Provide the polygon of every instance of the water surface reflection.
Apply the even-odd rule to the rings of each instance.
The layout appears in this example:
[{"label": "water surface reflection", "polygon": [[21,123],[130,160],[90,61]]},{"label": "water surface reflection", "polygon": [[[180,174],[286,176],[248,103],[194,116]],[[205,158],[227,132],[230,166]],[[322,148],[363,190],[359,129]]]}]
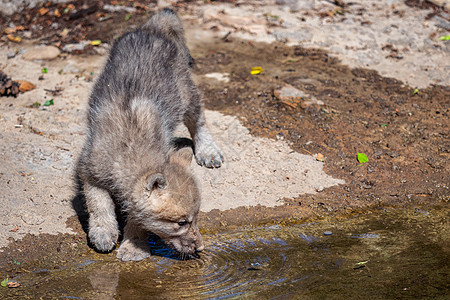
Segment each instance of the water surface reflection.
[{"label": "water surface reflection", "polygon": [[168,248],[153,239],[153,256],[142,262],[123,263],[116,260],[114,254],[85,258],[72,265],[68,264],[57,269],[40,274],[32,273],[24,274],[14,279],[23,285],[19,290],[2,290],[0,295],[26,298],[115,299],[200,299],[261,298],[265,299],[318,298],[335,299],[354,298],[383,299],[401,297],[445,297],[449,287],[449,237],[448,210],[443,208],[426,211],[387,211],[365,214],[342,221],[287,226],[269,226],[251,230],[245,230],[204,236],[206,249],[197,260],[180,261]]}]

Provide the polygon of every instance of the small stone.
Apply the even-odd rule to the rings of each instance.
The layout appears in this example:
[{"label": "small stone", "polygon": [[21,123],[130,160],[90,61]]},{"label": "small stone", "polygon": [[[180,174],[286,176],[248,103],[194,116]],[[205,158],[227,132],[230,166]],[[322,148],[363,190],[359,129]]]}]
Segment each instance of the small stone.
[{"label": "small stone", "polygon": [[316,160],[319,161],[323,162],[324,160],[324,155],[320,153],[318,153],[316,157]]},{"label": "small stone", "polygon": [[62,50],[65,52],[82,51],[89,43],[90,45],[90,41],[81,41],[80,43],[72,44],[68,44],[64,46]]},{"label": "small stone", "polygon": [[296,42],[309,42],[313,38],[313,34],[307,29],[306,28],[301,31],[285,31],[275,30],[273,34],[275,38],[277,41]]},{"label": "small stone", "polygon": [[36,214],[28,213],[26,213],[20,216],[23,222],[29,225],[39,225],[45,222],[45,220],[40,216]]},{"label": "small stone", "polygon": [[418,213],[425,215],[429,215],[431,214],[427,211],[422,210],[417,208],[415,208],[415,212]]},{"label": "small stone", "polygon": [[326,236],[331,236],[332,234],[332,232],[330,231],[325,231],[323,234]]},{"label": "small stone", "polygon": [[30,31],[24,31],[22,34],[23,37],[27,39],[31,39],[32,37],[32,32]]},{"label": "small stone", "polygon": [[288,105],[288,106],[293,108],[297,107],[300,102],[301,102],[302,98],[306,96],[305,93],[297,89],[290,85],[286,84],[285,86],[280,89],[274,90],[273,95],[284,104]]},{"label": "small stone", "polygon": [[40,46],[42,47],[37,47],[27,50],[24,55],[23,54],[24,59],[31,61],[36,60],[50,60],[54,59],[60,54],[60,50],[57,47],[53,46]]},{"label": "small stone", "polygon": [[111,5],[107,4],[103,6],[103,9],[110,12],[119,12],[134,13],[136,12],[136,8],[133,7],[129,7],[121,5]]},{"label": "small stone", "polygon": [[208,78],[212,78],[219,81],[223,81],[223,82],[227,83],[229,82],[229,78],[230,74],[228,73],[224,73],[212,72],[214,73],[210,73],[203,75]]},{"label": "small stone", "polygon": [[278,5],[286,6],[290,8],[292,10],[290,11],[309,10],[314,9],[315,5],[315,0],[277,0],[274,2]]},{"label": "small stone", "polygon": [[72,74],[70,73],[76,74],[80,72],[78,68],[73,65],[73,64],[70,63],[66,65],[61,69],[61,74]]},{"label": "small stone", "polygon": [[20,84],[19,89],[21,92],[26,92],[32,90],[36,88],[36,85],[28,81],[24,80],[16,80],[16,82]]},{"label": "small stone", "polygon": [[282,226],[280,225],[274,225],[267,227],[272,230],[277,230],[282,229]]},{"label": "small stone", "polygon": [[17,282],[12,281],[8,281],[7,283],[7,287],[10,288],[16,288],[21,286],[21,284]]},{"label": "small stone", "polygon": [[367,239],[378,238],[381,236],[378,234],[374,234],[366,233],[364,234],[360,234],[349,236],[352,238]]},{"label": "small stone", "polygon": [[107,55],[108,53],[108,51],[106,47],[106,44],[104,44],[100,47],[96,47],[94,48],[95,52],[99,55]]}]

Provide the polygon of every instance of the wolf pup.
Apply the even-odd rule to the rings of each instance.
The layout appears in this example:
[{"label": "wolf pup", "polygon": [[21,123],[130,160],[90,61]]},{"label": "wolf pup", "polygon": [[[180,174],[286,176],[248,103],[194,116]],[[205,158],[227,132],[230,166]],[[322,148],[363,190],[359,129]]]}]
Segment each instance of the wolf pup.
[{"label": "wolf pup", "polygon": [[173,147],[173,131],[179,123],[184,122],[190,132],[194,145],[195,157],[198,164],[211,168],[220,167],[224,160],[220,150],[206,127],[198,90],[192,79],[190,69],[193,61],[185,42],[182,23],[171,9],[165,9],[152,17],[141,29],[125,34],[114,43],[104,69],[95,84],[89,99],[87,139],[78,162],[77,173],[81,181],[89,215],[89,240],[99,252],[108,252],[114,248],[119,236],[119,227],[115,212],[116,205],[127,215],[123,238],[116,256],[123,261],[141,260],[149,256],[148,235],[151,231],[186,258],[205,248],[196,223],[200,204],[200,194],[195,180],[189,170],[193,154],[190,147],[177,150]]}]

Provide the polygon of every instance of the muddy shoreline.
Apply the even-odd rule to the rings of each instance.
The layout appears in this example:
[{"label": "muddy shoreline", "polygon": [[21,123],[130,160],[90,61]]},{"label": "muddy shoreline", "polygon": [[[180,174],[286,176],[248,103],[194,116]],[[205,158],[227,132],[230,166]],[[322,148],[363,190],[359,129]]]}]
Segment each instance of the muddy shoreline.
[{"label": "muddy shoreline", "polygon": [[[249,40],[245,30],[235,29],[225,40],[223,33],[230,29],[221,21],[206,21],[201,27],[193,20],[202,6],[184,4],[176,8],[182,13],[192,38],[190,47],[197,64],[193,72],[204,96],[205,108],[236,117],[249,131],[252,136],[285,142],[296,153],[317,157],[318,152],[323,155],[323,171],[332,177],[344,180],[345,184],[324,188],[318,183],[314,192],[280,200],[282,204],[273,208],[260,205],[224,210],[215,209],[199,214],[199,226],[204,234],[213,234],[235,230],[276,224],[284,226],[314,222],[327,223],[390,209],[399,210],[408,209],[448,211],[450,172],[448,163],[450,146],[449,131],[450,87],[446,84],[448,77],[419,89],[394,76],[382,76],[372,68],[350,67],[337,58],[335,53],[303,45],[288,46],[289,41],[265,43]],[[83,104],[96,73],[101,66],[100,52],[106,53],[107,45],[101,50],[91,47],[80,53],[63,53],[53,61],[41,61],[21,76],[40,85],[34,94],[22,94],[15,98],[0,98],[0,112],[4,134],[0,134],[3,152],[16,156],[5,156],[2,164],[8,168],[17,166],[21,154],[31,161],[64,162],[62,170],[50,169],[45,178],[34,178],[32,172],[24,172],[26,164],[11,175],[5,169],[0,171],[3,187],[2,205],[19,215],[31,215],[25,220],[33,226],[33,231],[21,232],[21,227],[2,220],[8,231],[18,230],[21,235],[17,241],[11,238],[8,246],[0,250],[0,266],[3,276],[14,276],[32,271],[35,267],[47,264],[49,268],[56,268],[68,260],[86,257],[108,260],[116,254],[98,254],[87,245],[86,235],[76,215],[69,212],[74,195],[72,176],[72,165],[80,146],[84,123]],[[41,233],[40,220],[31,217],[38,207],[32,202],[42,198],[42,203],[59,200],[64,213],[57,224],[60,234]],[[304,94],[292,103],[277,97],[275,92],[288,84]],[[24,40],[19,46],[3,38],[2,45],[9,53],[21,48],[29,49],[43,40]],[[55,98],[57,105],[45,111],[30,107],[36,100],[41,101]],[[5,71],[21,69],[13,59],[6,59],[6,52],[0,66]],[[41,81],[37,79],[43,67],[58,69]],[[229,82],[206,77],[210,73],[228,74]],[[408,66],[403,64],[392,61],[391,67],[401,69],[403,75],[408,74]],[[444,55],[449,45],[448,41],[433,49]],[[362,164],[357,161],[356,153],[365,153],[369,161]],[[264,68],[261,74],[251,76],[250,71],[255,65]],[[445,62],[441,62],[433,76],[445,73]],[[48,148],[32,148],[42,142],[41,138],[48,138]],[[428,68],[422,75],[431,80],[432,59]],[[418,13],[412,8],[399,7],[407,14]],[[36,185],[36,179],[47,184],[44,190]],[[63,87],[62,96],[54,93],[57,87]],[[127,24],[120,15],[122,22],[117,27],[125,28]],[[439,28],[434,39],[446,32]],[[18,121],[25,129],[13,128]],[[51,180],[57,180],[59,185],[53,186]],[[372,7],[378,12],[386,8]],[[410,48],[409,53],[422,50]],[[418,61],[415,72],[422,67]],[[284,178],[285,183],[294,178]],[[272,182],[261,182],[270,186]],[[44,91],[44,87],[54,92]]]}]

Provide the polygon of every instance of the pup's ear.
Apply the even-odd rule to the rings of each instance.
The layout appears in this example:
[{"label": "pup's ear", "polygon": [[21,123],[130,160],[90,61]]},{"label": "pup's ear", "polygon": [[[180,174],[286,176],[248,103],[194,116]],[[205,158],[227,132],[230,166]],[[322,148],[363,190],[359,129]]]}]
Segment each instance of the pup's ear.
[{"label": "pup's ear", "polygon": [[184,147],[178,150],[174,150],[170,157],[170,162],[178,164],[186,168],[189,168],[192,160],[193,154],[192,148],[190,147]]},{"label": "pup's ear", "polygon": [[162,189],[166,188],[167,185],[166,180],[162,174],[161,173],[157,173],[150,176],[146,188],[148,191],[152,191],[156,189]]}]

